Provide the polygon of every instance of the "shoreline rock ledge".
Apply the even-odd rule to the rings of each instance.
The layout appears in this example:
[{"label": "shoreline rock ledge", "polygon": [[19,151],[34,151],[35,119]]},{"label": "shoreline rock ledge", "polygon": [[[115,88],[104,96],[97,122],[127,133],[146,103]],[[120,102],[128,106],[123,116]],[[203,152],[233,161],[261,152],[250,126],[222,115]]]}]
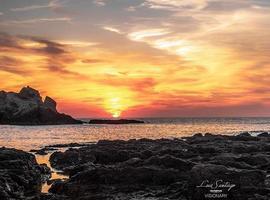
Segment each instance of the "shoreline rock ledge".
[{"label": "shoreline rock ledge", "polygon": [[22,88],[19,93],[11,92],[0,91],[0,124],[25,125],[49,125],[72,124],[80,124],[83,122],[75,119],[68,115],[58,112],[56,108],[57,104],[53,99],[47,96],[45,97],[44,102],[40,95],[39,91],[28,86]]},{"label": "shoreline rock ledge", "polygon": [[119,140],[101,140],[94,144],[90,144],[79,148],[70,148],[64,152],[60,151],[54,152],[50,157],[50,163],[53,168],[63,171],[64,174],[69,175],[69,179],[54,181],[49,191],[48,197],[41,200],[140,200],[252,200],[270,200],[270,177],[269,173],[270,167],[270,133],[264,133],[257,137],[253,137],[248,133],[244,133],[236,136],[220,135],[215,135],[208,133],[204,135],[199,134],[181,139],[131,139],[127,141]]}]

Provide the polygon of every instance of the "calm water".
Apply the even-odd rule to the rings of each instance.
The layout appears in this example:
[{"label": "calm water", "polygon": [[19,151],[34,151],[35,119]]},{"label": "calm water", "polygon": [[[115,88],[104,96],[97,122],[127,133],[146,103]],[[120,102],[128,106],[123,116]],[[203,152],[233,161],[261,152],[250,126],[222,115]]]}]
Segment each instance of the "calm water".
[{"label": "calm water", "polygon": [[177,119],[143,119],[147,122],[146,124],[130,125],[71,125],[49,126],[16,126],[4,125],[0,126],[0,146],[12,147],[25,150],[35,149],[46,145],[53,144],[77,142],[95,142],[102,139],[121,139],[125,140],[137,138],[171,138],[192,135],[199,132],[204,133],[208,132],[218,134],[236,134],[243,131],[249,131],[255,133],[263,131],[270,131],[270,118],[179,118]]}]

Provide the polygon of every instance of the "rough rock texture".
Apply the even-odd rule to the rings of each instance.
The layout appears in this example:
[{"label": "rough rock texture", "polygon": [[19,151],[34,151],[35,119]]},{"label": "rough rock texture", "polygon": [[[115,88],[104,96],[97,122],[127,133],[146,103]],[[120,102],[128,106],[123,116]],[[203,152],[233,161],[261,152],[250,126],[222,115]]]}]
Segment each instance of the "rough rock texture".
[{"label": "rough rock texture", "polygon": [[0,124],[6,124],[29,125],[38,125],[61,124],[73,124],[82,123],[81,121],[73,119],[72,117],[67,115],[58,113],[56,109],[56,102],[52,99],[50,97],[46,97],[44,103],[38,91],[28,86],[21,89],[19,93],[0,91]]},{"label": "rough rock texture", "polygon": [[[270,167],[270,138],[263,134],[263,137],[253,137],[246,133],[235,136],[228,136],[207,134],[204,136],[200,134],[182,139],[176,139],[172,140],[166,139],[152,140],[146,139],[123,141],[100,141],[96,144],[92,144],[78,149],[71,148],[64,152],[56,152],[51,155],[50,160],[52,166],[63,171],[70,176],[70,179],[65,181],[55,181],[50,190],[51,194],[42,197],[45,199],[60,199],[65,200],[69,199],[108,200],[169,200],[173,199],[182,200],[220,199],[239,200],[265,200],[270,199],[270,179],[269,175]],[[225,195],[217,198],[212,197],[216,195]]]},{"label": "rough rock texture", "polygon": [[51,98],[47,96],[46,95],[44,102],[44,106],[46,106],[52,110],[52,111],[57,112],[56,107],[57,103]]},{"label": "rough rock texture", "polygon": [[15,200],[38,199],[40,195],[41,183],[46,180],[46,177],[48,177],[50,172],[48,167],[44,165],[38,165],[35,159],[34,155],[19,150],[4,148],[0,148],[0,200]]}]

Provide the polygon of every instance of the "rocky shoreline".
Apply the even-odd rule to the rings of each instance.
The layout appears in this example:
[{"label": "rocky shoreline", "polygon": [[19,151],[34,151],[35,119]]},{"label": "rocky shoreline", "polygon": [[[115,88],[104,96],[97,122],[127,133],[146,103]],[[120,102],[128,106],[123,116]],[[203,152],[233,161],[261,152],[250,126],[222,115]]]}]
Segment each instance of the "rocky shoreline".
[{"label": "rocky shoreline", "polygon": [[4,148],[0,148],[0,200],[23,200],[38,199],[40,196],[40,192],[42,183],[46,181],[50,176],[50,169],[45,165],[39,165],[36,161],[35,156],[29,153],[19,150],[7,148],[2,147]]},{"label": "rocky shoreline", "polygon": [[[95,144],[84,144],[77,147],[74,143],[65,152],[55,151],[50,157],[50,165],[69,176],[69,180],[50,180],[51,186],[48,194],[41,194],[39,189],[45,173],[46,166],[38,166],[32,154],[12,149],[0,148],[1,166],[0,199],[25,199],[62,200],[84,199],[95,200],[174,200],[224,199],[247,200],[265,200],[270,199],[270,134],[262,133],[255,137],[246,132],[236,136],[232,136],[205,134],[197,134],[193,136],[179,139],[159,139],[155,140],[145,139],[123,141],[119,140],[113,141],[100,141]],[[16,172],[18,177],[14,178],[14,167],[20,165]]]}]

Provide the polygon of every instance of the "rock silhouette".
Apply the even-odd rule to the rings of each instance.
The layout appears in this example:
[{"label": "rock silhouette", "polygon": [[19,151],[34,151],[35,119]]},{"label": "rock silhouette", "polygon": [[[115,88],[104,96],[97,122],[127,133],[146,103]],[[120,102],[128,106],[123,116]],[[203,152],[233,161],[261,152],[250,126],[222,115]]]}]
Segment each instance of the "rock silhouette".
[{"label": "rock silhouette", "polygon": [[19,150],[6,148],[0,148],[0,200],[12,200],[39,199],[40,195],[40,191],[42,182],[46,180],[50,175],[50,169],[45,165],[38,165],[35,159],[34,155]]},{"label": "rock silhouette", "polygon": [[92,119],[94,120],[90,120],[89,123],[90,124],[141,124],[145,122],[140,120],[124,119],[113,119],[115,120],[106,119],[108,120],[104,119]]},{"label": "rock silhouette", "polygon": [[0,91],[0,124],[30,125],[43,125],[66,124],[78,124],[83,122],[72,118],[71,116],[57,112],[56,103],[52,98],[48,97],[45,98],[44,103],[41,98],[39,91],[28,86],[22,88],[19,93],[11,92]]}]

